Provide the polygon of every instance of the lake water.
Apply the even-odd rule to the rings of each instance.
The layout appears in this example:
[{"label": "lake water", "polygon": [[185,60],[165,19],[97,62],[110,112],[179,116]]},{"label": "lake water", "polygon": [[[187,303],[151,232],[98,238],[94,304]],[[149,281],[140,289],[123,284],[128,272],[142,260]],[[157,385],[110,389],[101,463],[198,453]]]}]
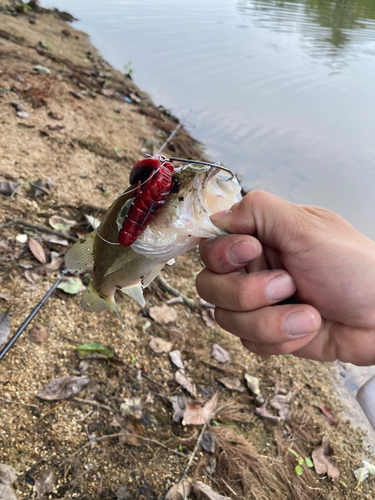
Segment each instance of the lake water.
[{"label": "lake water", "polygon": [[336,211],[368,236],[375,238],[375,1],[371,0],[142,0],[44,0],[43,4],[69,11],[80,20],[75,26],[89,33],[94,44],[111,64],[120,69],[131,61],[135,83],[150,94],[156,104],[162,104],[180,118],[186,118],[192,134],[205,145],[211,158],[222,162],[242,176],[246,189],[263,188],[294,202],[320,205]]},{"label": "lake water", "polygon": [[[242,176],[246,189],[263,188],[294,202],[319,205],[334,210],[371,238],[375,237],[375,0],[109,0],[44,0],[43,6],[54,6],[71,13],[80,20],[74,26],[89,33],[93,43],[113,66],[121,69],[130,62],[135,82],[150,94],[156,104],[161,104],[183,119],[193,135],[205,145],[211,158],[224,163]],[[375,370],[340,366],[341,396],[351,408],[354,421],[362,425],[353,397],[360,384],[372,374]]]}]

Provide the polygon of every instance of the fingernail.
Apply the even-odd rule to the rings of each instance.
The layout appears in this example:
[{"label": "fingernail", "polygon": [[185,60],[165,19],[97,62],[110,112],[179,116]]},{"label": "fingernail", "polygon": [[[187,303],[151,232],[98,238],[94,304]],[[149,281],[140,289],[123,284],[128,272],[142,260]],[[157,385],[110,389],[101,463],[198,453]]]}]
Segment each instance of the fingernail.
[{"label": "fingernail", "polygon": [[216,222],[220,221],[226,217],[230,211],[230,209],[226,209],[228,210],[223,210],[214,214],[210,216],[212,222]]},{"label": "fingernail", "polygon": [[293,312],[287,316],[284,321],[284,331],[288,334],[292,336],[302,336],[310,334],[317,331],[318,327],[316,319],[312,312],[309,311]]},{"label": "fingernail", "polygon": [[232,263],[237,264],[248,264],[252,260],[253,260],[256,255],[257,251],[254,244],[250,241],[245,241],[247,242],[242,242],[236,243],[230,247],[228,252],[229,254],[228,256]]},{"label": "fingernail", "polygon": [[290,276],[286,274],[282,274],[272,279],[268,284],[265,291],[268,300],[274,302],[278,301],[283,300],[291,296],[295,291],[296,287],[294,281]]}]

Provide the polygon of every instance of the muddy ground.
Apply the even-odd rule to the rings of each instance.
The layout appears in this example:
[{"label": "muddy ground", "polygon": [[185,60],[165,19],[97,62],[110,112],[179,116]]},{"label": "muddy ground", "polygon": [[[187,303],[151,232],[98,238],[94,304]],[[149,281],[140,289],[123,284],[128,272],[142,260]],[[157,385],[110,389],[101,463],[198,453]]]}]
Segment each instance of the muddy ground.
[{"label": "muddy ground", "polygon": [[[153,336],[172,342],[169,349],[180,350],[186,374],[196,387],[196,399],[205,403],[218,391],[217,411],[206,430],[214,435],[214,453],[197,448],[186,477],[209,485],[214,491],[232,499],[338,499],[375,498],[374,481],[368,480],[356,490],[353,473],[362,459],[369,459],[359,432],[343,417],[344,410],[333,389],[334,367],[287,356],[261,358],[245,351],[239,341],[214,325],[210,325],[195,290],[194,278],[203,266],[195,248],[161,273],[165,281],[194,301],[195,309],[177,301],[168,306],[176,312],[176,320],[152,319],[154,309],[174,297],[154,282],[146,293],[146,309],[124,295],[117,300],[126,323],[124,329],[112,311],[89,315],[79,308],[79,297],[57,290],[0,365],[0,463],[14,467],[17,477],[13,487],[17,498],[160,499],[182,478],[203,427],[173,422],[172,396],[183,402],[189,395],[175,379],[177,368],[171,363],[168,353],[156,353],[148,346]],[[58,12],[36,11],[21,3],[10,5],[0,2],[0,182],[11,181],[9,194],[0,195],[0,312],[9,311],[13,333],[57,278],[59,271],[42,267],[30,250],[30,236],[40,243],[48,262],[63,255],[67,249],[55,236],[36,227],[51,228],[49,220],[54,214],[77,222],[65,235],[72,241],[90,230],[84,214],[100,218],[112,199],[126,188],[131,165],[146,152],[154,153],[177,125],[177,120],[161,107],[156,107],[144,92],[139,90],[129,77],[111,68],[91,45],[87,35],[70,27]],[[292,394],[289,416],[274,423],[255,414],[258,402],[248,388],[242,392],[225,388],[217,379],[233,376],[243,383],[245,373],[258,378],[263,397],[269,401],[277,394]],[[335,481],[302,464],[302,475],[296,475],[297,458],[288,449],[305,459],[319,446],[326,435],[341,475]],[[35,397],[50,380],[66,376],[86,376],[90,380],[80,393],[67,399],[48,401]],[[163,153],[187,157],[202,158],[201,146],[181,128]],[[115,350],[118,360],[94,359],[82,362],[75,347],[96,341]],[[229,352],[229,361],[221,363],[210,356],[214,342]],[[318,406],[330,407],[338,420],[338,426],[330,425]],[[43,342],[32,342],[36,324],[45,337]],[[196,498],[221,498],[196,492]],[[274,418],[280,414],[268,404],[267,408]]]}]

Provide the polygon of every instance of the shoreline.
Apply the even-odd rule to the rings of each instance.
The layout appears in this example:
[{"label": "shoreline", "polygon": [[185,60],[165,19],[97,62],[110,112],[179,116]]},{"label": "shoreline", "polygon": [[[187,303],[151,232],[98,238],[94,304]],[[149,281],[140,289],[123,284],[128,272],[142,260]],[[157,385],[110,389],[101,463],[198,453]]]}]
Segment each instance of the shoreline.
[{"label": "shoreline", "polygon": [[[18,476],[14,488],[17,498],[28,498],[42,472],[53,471],[55,479],[49,498],[160,499],[180,478],[195,447],[200,429],[174,422],[170,397],[187,395],[175,380],[176,371],[166,353],[155,354],[148,345],[153,336],[165,339],[181,352],[188,377],[197,385],[198,399],[205,403],[218,389],[221,407],[229,402],[234,406],[220,414],[210,428],[217,444],[213,455],[200,449],[189,476],[206,483],[223,496],[248,499],[341,499],[372,498],[375,492],[371,479],[356,490],[353,472],[361,460],[369,458],[361,442],[361,435],[342,414],[344,410],[329,379],[334,375],[334,367],[286,356],[265,359],[244,351],[238,341],[205,319],[194,287],[194,276],[203,267],[195,250],[178,258],[176,265],[162,272],[168,283],[198,304],[193,311],[180,302],[169,306],[177,311],[178,320],[169,324],[152,320],[149,312],[172,297],[154,282],[146,292],[147,308],[142,310],[128,298],[119,299],[127,323],[124,331],[111,311],[89,315],[79,308],[77,297],[58,292],[33,321],[48,330],[48,339],[38,345],[30,339],[31,325],[0,365],[1,408],[0,431],[0,462],[14,467]],[[126,187],[131,165],[146,152],[153,155],[179,123],[167,110],[157,106],[128,77],[110,66],[90,43],[88,35],[75,29],[51,12],[29,10],[20,3],[15,17],[0,1],[0,180],[20,183],[12,196],[0,195],[0,225],[13,218],[48,227],[50,218],[57,215],[77,222],[77,233],[88,230],[84,215],[100,217],[111,199]],[[1,312],[9,309],[13,332],[55,279],[56,272],[37,275],[38,263],[19,234],[39,240],[49,260],[53,251],[61,257],[68,247],[48,241],[44,234],[18,225],[2,228],[0,287],[7,299],[0,298]],[[51,378],[84,374],[76,351],[71,347],[98,341],[113,348],[124,363],[118,366],[99,359],[90,360],[85,374],[91,379],[88,386],[77,399],[49,402],[34,397]],[[270,401],[280,388],[294,394],[289,420],[277,425],[255,415],[254,397],[247,391],[239,392],[226,388],[217,380],[226,376],[243,378],[245,373],[258,377],[264,397]],[[305,458],[318,446],[327,434],[344,483],[323,478],[306,468],[301,477],[295,474],[295,458],[287,449],[291,447]],[[86,447],[90,434],[100,438],[120,432],[116,419],[121,417],[121,405],[140,399],[141,417],[131,419],[130,429],[155,443],[109,438]],[[203,147],[181,127],[166,149],[167,155],[204,159]],[[212,343],[218,343],[230,353],[230,361],[223,365],[211,357]],[[329,425],[325,416],[317,409],[321,405],[330,407],[340,420],[337,427]],[[226,477],[225,454],[246,465]],[[40,180],[42,195],[32,187]],[[117,494],[122,487],[127,493],[122,497]],[[154,443],[167,445],[167,451]]]}]

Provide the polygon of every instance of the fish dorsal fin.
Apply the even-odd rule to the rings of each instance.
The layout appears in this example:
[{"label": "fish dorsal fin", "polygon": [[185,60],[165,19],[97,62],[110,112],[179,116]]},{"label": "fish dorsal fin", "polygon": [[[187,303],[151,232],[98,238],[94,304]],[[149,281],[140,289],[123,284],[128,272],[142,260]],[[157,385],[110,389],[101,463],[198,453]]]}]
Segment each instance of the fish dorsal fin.
[{"label": "fish dorsal fin", "polygon": [[105,277],[113,273],[121,268],[130,262],[138,256],[133,250],[128,247],[129,248],[123,249],[125,250],[123,254],[114,261],[105,274]]},{"label": "fish dorsal fin", "polygon": [[121,291],[129,296],[135,300],[143,307],[145,306],[145,301],[143,295],[143,291],[142,287],[139,283],[138,285],[134,285],[127,287],[122,288]]},{"label": "fish dorsal fin", "polygon": [[164,266],[166,264],[164,263],[159,263],[161,264],[157,264],[149,273],[145,274],[143,278],[142,279],[142,287],[145,288],[153,281],[160,272]]},{"label": "fish dorsal fin", "polygon": [[67,269],[71,272],[76,272],[74,271],[82,272],[86,270],[94,265],[93,248],[94,241],[95,237],[95,230],[89,234],[81,239],[72,246],[68,251],[65,256],[65,265]]}]

